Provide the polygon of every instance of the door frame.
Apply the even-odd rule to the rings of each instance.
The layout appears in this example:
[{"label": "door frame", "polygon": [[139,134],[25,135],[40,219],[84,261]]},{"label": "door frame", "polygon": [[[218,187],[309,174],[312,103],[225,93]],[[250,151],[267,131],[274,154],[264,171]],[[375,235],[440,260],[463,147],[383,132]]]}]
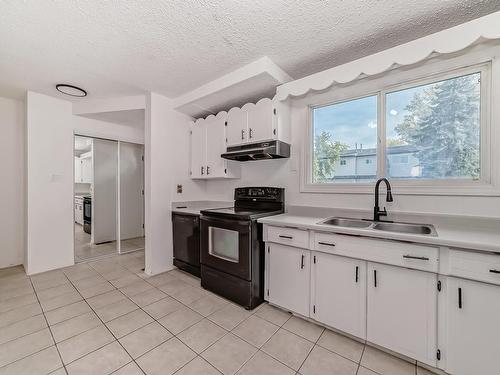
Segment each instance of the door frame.
[{"label": "door frame", "polygon": [[[142,164],[142,182],[143,190],[144,192],[145,180],[145,168],[144,163],[145,143],[132,139],[129,140],[125,139],[116,139],[96,134],[91,132],[85,131],[73,130],[72,145],[71,149],[72,153],[72,159],[74,158],[75,148],[75,137],[83,137],[117,142],[118,155],[117,160],[117,171],[119,172],[120,162],[120,143],[124,142],[139,145],[143,147]],[[128,252],[121,252],[120,223],[120,173],[117,172],[116,217],[116,227],[117,239],[116,254],[124,254]],[[73,208],[72,213],[73,218],[72,233],[73,259],[75,259],[75,232],[74,228],[75,218],[75,213]],[[75,167],[73,161],[72,166],[73,166],[72,175],[72,207],[74,207],[75,185]],[[143,195],[143,212],[142,221],[145,222],[145,191]],[[143,225],[142,233],[145,238],[145,228]],[[137,251],[135,250],[131,250],[130,252]],[[91,163],[95,163],[93,159]],[[94,222],[92,218],[92,226]],[[99,259],[99,257],[91,259]],[[94,212],[92,209],[92,216]]]}]

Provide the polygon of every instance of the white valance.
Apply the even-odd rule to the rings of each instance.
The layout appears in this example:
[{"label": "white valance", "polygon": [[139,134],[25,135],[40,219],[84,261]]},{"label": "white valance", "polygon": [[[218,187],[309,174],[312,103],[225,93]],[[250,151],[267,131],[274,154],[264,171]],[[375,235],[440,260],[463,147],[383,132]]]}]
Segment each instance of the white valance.
[{"label": "white valance", "polygon": [[476,43],[489,40],[500,40],[500,11],[457,26],[427,36],[380,52],[300,79],[286,83],[277,87],[276,99],[283,101],[290,97],[295,97],[304,95],[311,91],[319,91],[324,90],[337,83],[345,84],[362,77],[374,75],[399,67],[418,63],[436,55],[455,53],[467,48]]}]

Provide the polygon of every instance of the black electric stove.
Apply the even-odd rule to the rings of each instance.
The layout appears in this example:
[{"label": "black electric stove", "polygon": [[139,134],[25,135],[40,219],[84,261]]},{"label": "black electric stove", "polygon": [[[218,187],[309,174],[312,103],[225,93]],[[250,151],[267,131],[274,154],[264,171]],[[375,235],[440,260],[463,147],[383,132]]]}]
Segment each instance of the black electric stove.
[{"label": "black electric stove", "polygon": [[227,298],[249,309],[253,309],[263,301],[264,293],[264,245],[262,237],[262,225],[256,222],[258,218],[284,213],[284,189],[273,187],[246,187],[235,189],[235,198],[234,207],[201,210],[201,253],[201,283],[203,287]]}]

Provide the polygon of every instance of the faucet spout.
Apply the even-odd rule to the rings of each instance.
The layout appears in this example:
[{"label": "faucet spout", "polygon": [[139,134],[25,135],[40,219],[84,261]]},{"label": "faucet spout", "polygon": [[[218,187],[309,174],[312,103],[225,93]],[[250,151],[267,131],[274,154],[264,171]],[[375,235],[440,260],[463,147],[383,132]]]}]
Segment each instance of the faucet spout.
[{"label": "faucet spout", "polygon": [[387,212],[385,208],[382,211],[379,206],[379,193],[380,183],[383,182],[385,183],[387,191],[386,198],[386,202],[393,202],[393,198],[392,193],[391,186],[389,182],[386,178],[381,178],[376,182],[375,187],[375,196],[374,215],[373,220],[376,221],[380,221],[380,217],[383,216],[387,216]]}]

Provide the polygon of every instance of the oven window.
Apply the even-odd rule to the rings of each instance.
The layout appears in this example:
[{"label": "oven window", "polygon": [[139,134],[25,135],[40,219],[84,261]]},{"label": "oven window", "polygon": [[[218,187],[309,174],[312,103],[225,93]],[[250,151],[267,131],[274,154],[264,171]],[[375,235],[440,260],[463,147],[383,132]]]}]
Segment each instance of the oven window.
[{"label": "oven window", "polygon": [[231,230],[215,227],[209,226],[209,254],[216,257],[229,261],[237,263],[239,262],[239,232]]}]

